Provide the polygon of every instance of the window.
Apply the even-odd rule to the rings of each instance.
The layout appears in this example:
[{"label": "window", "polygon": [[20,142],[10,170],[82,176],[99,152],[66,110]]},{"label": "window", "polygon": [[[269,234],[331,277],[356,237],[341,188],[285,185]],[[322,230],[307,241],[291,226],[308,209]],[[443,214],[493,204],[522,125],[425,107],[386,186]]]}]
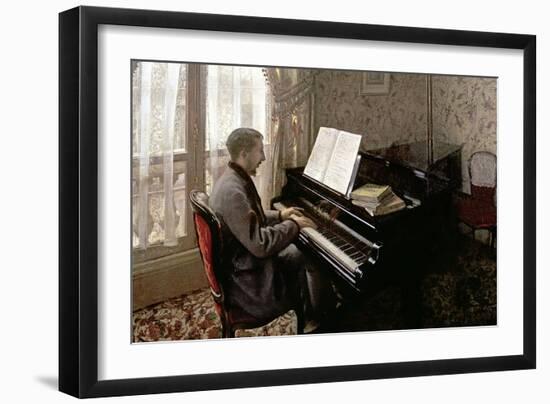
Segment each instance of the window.
[{"label": "window", "polygon": [[232,130],[242,126],[253,127],[264,134],[264,141],[269,149],[269,121],[268,88],[261,68],[248,67],[146,62],[132,62],[132,213],[134,258],[141,255],[144,260],[189,249],[195,246],[188,195],[190,189],[203,189],[210,193],[215,182],[224,171],[229,158],[225,145],[227,137]]},{"label": "window", "polygon": [[269,132],[268,91],[262,69],[253,67],[225,66],[210,65],[205,66],[206,90],[205,148],[206,152],[205,169],[205,191],[210,195],[214,183],[224,171],[229,158],[225,145],[228,136],[233,129],[240,127],[251,127],[260,131],[264,136],[264,147],[269,146],[270,141]]}]

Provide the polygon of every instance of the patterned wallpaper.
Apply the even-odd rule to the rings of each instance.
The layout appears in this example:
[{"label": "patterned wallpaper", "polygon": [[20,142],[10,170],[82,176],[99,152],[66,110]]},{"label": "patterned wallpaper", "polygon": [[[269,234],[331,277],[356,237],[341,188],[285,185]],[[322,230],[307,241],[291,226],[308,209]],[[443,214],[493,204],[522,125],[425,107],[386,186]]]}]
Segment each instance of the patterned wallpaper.
[{"label": "patterned wallpaper", "polygon": [[390,78],[390,90],[388,95],[361,95],[361,72],[345,71],[323,71],[316,79],[316,92],[315,127],[325,126],[332,127],[364,135],[362,147],[369,149],[388,146],[394,143],[405,143],[423,139],[426,135],[426,88],[425,77],[421,75],[403,74],[392,74]]},{"label": "patterned wallpaper", "polygon": [[[361,72],[345,71],[324,71],[316,77],[315,90],[315,98],[314,131],[323,125],[365,135],[361,146],[366,149],[385,147],[390,145],[425,140],[426,136],[426,76],[419,74],[391,74],[389,95],[361,95]],[[447,76],[434,76],[432,81],[433,125],[434,139],[455,144],[463,144],[463,183],[465,191],[469,191],[469,182],[467,168],[467,161],[472,152],[478,150],[485,150],[496,153],[496,79]]]},{"label": "patterned wallpaper", "polygon": [[488,151],[496,154],[497,112],[497,80],[493,78],[480,78],[449,76],[434,76],[432,81],[433,101],[433,121],[434,139],[456,144],[463,144],[462,155],[463,189],[469,193],[468,159],[474,151]]}]

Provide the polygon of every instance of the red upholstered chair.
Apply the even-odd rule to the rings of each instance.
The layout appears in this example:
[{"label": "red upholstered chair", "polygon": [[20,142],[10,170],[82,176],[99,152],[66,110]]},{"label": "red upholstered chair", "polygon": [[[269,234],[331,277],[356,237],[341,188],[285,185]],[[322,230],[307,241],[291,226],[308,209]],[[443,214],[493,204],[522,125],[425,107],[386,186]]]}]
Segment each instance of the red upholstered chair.
[{"label": "red upholstered chair", "polygon": [[[190,193],[190,200],[193,212],[193,219],[199,248],[204,268],[216,309],[221,321],[223,338],[234,338],[236,330],[256,328],[268,324],[276,318],[260,319],[254,317],[237,307],[229,305],[225,299],[223,282],[224,274],[230,274],[230,268],[225,268],[226,263],[223,262],[223,234],[220,222],[208,204],[208,196],[204,192],[193,190]],[[296,311],[298,319],[298,332],[301,333],[303,329],[303,319],[300,313]]]},{"label": "red upholstered chair", "polygon": [[458,219],[472,229],[472,235],[475,239],[475,232],[479,229],[484,229],[489,231],[491,235],[491,246],[494,246],[496,235],[496,187],[497,183],[496,156],[492,153],[484,151],[480,151],[472,154],[469,160],[468,165],[470,179],[471,191],[471,195],[463,194],[459,195],[457,202],[457,211]]}]

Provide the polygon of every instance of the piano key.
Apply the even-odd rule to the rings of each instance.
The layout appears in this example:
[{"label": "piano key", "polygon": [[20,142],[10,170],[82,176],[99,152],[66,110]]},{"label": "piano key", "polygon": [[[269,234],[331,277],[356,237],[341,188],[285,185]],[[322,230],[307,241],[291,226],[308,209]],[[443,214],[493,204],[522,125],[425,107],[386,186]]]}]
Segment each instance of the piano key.
[{"label": "piano key", "polygon": [[[317,230],[309,227],[301,229],[301,233],[305,235],[321,248],[347,268],[351,272],[355,274],[360,274],[359,268],[361,262],[365,262],[367,258],[365,254],[358,250],[355,244],[360,243],[362,248],[366,245],[362,242],[353,240],[353,245],[347,239],[337,234],[334,227],[328,227],[320,225]],[[283,210],[287,206],[279,201],[273,205],[278,210]],[[306,216],[308,216],[317,223],[319,218],[313,217],[305,212]]]},{"label": "piano key", "polygon": [[312,241],[316,242],[319,246],[327,251],[330,255],[336,259],[347,268],[352,272],[356,272],[359,266],[356,262],[343,252],[320,233],[316,230],[312,228],[308,227],[302,229],[301,232],[309,237]]},{"label": "piano key", "polygon": [[348,244],[348,245],[343,247],[342,250],[344,252],[349,255],[349,254],[354,252],[357,250],[354,247]]},{"label": "piano key", "polygon": [[345,242],[338,237],[335,237],[329,240],[333,241],[331,242],[334,244],[340,249],[345,245]]}]

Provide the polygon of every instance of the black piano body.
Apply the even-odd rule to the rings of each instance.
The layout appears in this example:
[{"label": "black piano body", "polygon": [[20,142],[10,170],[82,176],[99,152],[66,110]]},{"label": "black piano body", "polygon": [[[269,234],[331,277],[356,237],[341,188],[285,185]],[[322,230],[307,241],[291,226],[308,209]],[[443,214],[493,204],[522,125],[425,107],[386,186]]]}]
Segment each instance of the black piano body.
[{"label": "black piano body", "polygon": [[[315,221],[323,223],[324,235],[327,239],[333,238],[335,245],[327,249],[325,244],[303,231],[299,235],[298,247],[306,250],[320,261],[332,274],[340,290],[346,294],[359,295],[376,291],[395,281],[399,282],[406,296],[418,293],[418,282],[422,269],[442,244],[446,237],[453,233],[452,193],[461,183],[461,146],[435,142],[430,150],[425,141],[360,152],[361,161],[353,189],[367,183],[387,184],[407,203],[407,208],[397,212],[381,216],[372,216],[362,208],[353,204],[348,198],[303,175],[303,168],[286,169],[287,181],[280,196],[272,200],[272,207],[279,208],[286,206],[306,206]],[[353,243],[358,239],[364,255],[356,265],[333,255],[334,247],[354,252],[348,245]],[[337,241],[329,234],[334,225],[343,239]]]}]

